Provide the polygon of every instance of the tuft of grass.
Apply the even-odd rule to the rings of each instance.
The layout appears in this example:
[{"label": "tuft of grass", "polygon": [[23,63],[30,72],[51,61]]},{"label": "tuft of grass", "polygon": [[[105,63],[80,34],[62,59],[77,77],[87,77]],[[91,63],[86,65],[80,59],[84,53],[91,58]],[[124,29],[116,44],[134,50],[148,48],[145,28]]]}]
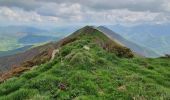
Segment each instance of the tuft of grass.
[{"label": "tuft of grass", "polygon": [[23,78],[20,79],[16,81],[15,79],[8,80],[10,81],[5,82],[1,85],[0,86],[0,96],[7,95],[18,90],[20,87],[25,81],[25,79]]},{"label": "tuft of grass", "polygon": [[29,89],[19,89],[19,90],[12,93],[6,96],[0,97],[1,100],[12,100],[10,99],[15,100],[19,100],[28,99],[33,96],[33,95],[38,93],[38,91],[37,90]]}]

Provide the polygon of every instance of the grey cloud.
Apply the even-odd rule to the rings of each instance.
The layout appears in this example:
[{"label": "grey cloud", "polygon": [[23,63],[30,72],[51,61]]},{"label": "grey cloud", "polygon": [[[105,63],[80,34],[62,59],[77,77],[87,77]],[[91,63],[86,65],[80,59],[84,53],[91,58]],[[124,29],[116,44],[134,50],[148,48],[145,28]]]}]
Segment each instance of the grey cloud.
[{"label": "grey cloud", "polygon": [[92,8],[90,9],[97,10],[102,10],[119,9],[126,9],[134,11],[148,11],[155,12],[166,11],[163,7],[162,9],[162,5],[165,1],[165,3],[169,1],[166,0],[36,0],[39,1],[49,2],[58,3],[78,3],[85,7]]},{"label": "grey cloud", "polygon": [[24,8],[22,9],[29,10],[34,10],[46,4],[47,3],[54,3],[58,4],[63,3],[67,3],[71,4],[78,3],[83,6],[94,10],[102,10],[119,9],[126,9],[134,11],[148,11],[155,12],[166,11],[162,6],[162,4],[168,2],[168,0],[0,0],[0,6],[17,7]]},{"label": "grey cloud", "polygon": [[25,10],[33,10],[41,6],[41,3],[34,0],[0,0],[0,6],[12,7],[16,7],[21,8]]},{"label": "grey cloud", "polygon": [[[53,21],[60,24],[63,23],[88,23],[92,22],[97,23],[113,23],[111,24],[120,23],[132,23],[153,22],[169,22],[170,16],[168,13],[170,12],[170,4],[168,0],[0,0],[0,7],[5,7],[12,11],[11,15],[8,15],[8,17],[2,17],[3,13],[0,12],[0,19],[1,17],[5,20],[9,20],[6,18],[9,18],[14,19],[11,17],[20,18],[22,22],[22,18],[25,17],[26,20],[30,21],[35,20],[44,22]],[[18,11],[16,8],[20,9],[22,11]],[[34,15],[35,16],[31,17],[30,16]],[[2,10],[4,9],[0,9],[0,11]],[[4,10],[4,14],[6,14],[5,12]],[[17,7],[15,8],[12,7]]]}]

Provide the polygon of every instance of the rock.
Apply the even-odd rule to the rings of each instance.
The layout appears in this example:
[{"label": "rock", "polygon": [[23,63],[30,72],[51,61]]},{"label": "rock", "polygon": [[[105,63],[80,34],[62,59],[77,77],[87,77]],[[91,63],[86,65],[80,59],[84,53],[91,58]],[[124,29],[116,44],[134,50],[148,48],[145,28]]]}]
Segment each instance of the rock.
[{"label": "rock", "polygon": [[82,47],[86,50],[90,50],[91,49],[87,46]]}]

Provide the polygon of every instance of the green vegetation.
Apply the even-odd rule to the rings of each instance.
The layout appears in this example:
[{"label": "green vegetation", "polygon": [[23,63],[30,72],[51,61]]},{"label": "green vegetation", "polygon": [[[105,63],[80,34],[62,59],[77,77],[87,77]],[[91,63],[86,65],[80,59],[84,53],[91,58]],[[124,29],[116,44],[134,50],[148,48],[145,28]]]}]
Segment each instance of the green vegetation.
[{"label": "green vegetation", "polygon": [[[98,32],[94,32],[93,34],[83,34],[79,36],[73,41],[67,44],[60,48],[60,52],[56,54],[56,58],[52,61],[45,64],[38,66],[27,72],[26,72],[19,76],[10,79],[1,84],[0,85],[0,100],[21,100],[25,99],[38,100],[68,100],[72,99],[77,100],[133,100],[166,100],[170,99],[170,62],[168,58],[162,58],[152,59],[136,57],[132,56],[131,52],[123,47],[119,49],[120,51],[114,51],[118,49],[103,49],[105,47],[97,44],[109,43],[107,38],[102,34]],[[120,49],[122,49],[125,56],[121,55],[120,57],[115,53],[122,54]],[[116,43],[113,42],[110,44],[118,46]],[[86,45],[89,49],[85,48]],[[110,47],[114,48],[114,46]]]}]

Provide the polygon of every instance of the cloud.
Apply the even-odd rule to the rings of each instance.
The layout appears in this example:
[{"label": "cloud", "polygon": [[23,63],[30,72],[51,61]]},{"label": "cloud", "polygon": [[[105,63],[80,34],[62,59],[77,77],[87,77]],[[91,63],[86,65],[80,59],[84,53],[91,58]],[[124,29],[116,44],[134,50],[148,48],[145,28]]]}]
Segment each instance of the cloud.
[{"label": "cloud", "polygon": [[170,12],[170,2],[167,0],[163,2],[165,3],[162,4],[162,8],[166,9],[165,10],[165,11]]},{"label": "cloud", "polygon": [[[162,13],[158,13],[156,12],[152,13],[148,11],[144,12],[132,11],[125,9],[120,10],[118,9],[112,9],[114,10],[110,10],[106,12],[104,11],[98,12],[90,11],[86,12],[85,16],[86,15],[87,15],[86,18],[88,18],[88,21],[85,22],[91,22],[95,23],[96,22],[100,24],[100,23],[105,24],[120,24],[125,25],[132,24],[130,25],[134,24],[151,23],[159,23],[157,22],[161,23],[168,22],[169,18],[162,17],[165,15],[162,15]],[[162,18],[163,18],[165,19],[163,20]]]},{"label": "cloud", "polygon": [[27,23],[32,22],[39,22],[39,23],[43,22],[52,21],[57,21],[55,22],[59,21],[59,18],[50,16],[42,16],[38,14],[38,13],[34,11],[28,11],[30,12],[26,11],[22,10],[24,9],[16,8],[0,7],[0,20],[3,21],[1,20],[16,22],[23,22]]},{"label": "cloud", "polygon": [[105,24],[119,24],[126,25],[130,24],[159,23],[163,24],[166,23],[170,23],[170,5],[169,0],[115,0],[28,0],[1,0],[0,3],[0,21],[6,22],[17,23],[40,23],[44,24],[48,23],[55,24]]},{"label": "cloud", "polygon": [[56,4],[61,3],[70,3],[68,4],[73,3],[78,3],[83,6],[96,10],[103,10],[120,9],[126,9],[134,11],[148,11],[155,12],[166,11],[165,9],[161,7],[162,4],[166,4],[170,1],[166,0],[39,0],[37,1],[41,1],[49,3],[48,2],[58,3]]},{"label": "cloud", "polygon": [[43,3],[39,2],[35,1],[37,0],[28,0],[30,1],[26,0],[0,0],[0,6],[12,7],[16,7],[21,8],[25,10],[33,10],[43,5],[40,5]]}]

